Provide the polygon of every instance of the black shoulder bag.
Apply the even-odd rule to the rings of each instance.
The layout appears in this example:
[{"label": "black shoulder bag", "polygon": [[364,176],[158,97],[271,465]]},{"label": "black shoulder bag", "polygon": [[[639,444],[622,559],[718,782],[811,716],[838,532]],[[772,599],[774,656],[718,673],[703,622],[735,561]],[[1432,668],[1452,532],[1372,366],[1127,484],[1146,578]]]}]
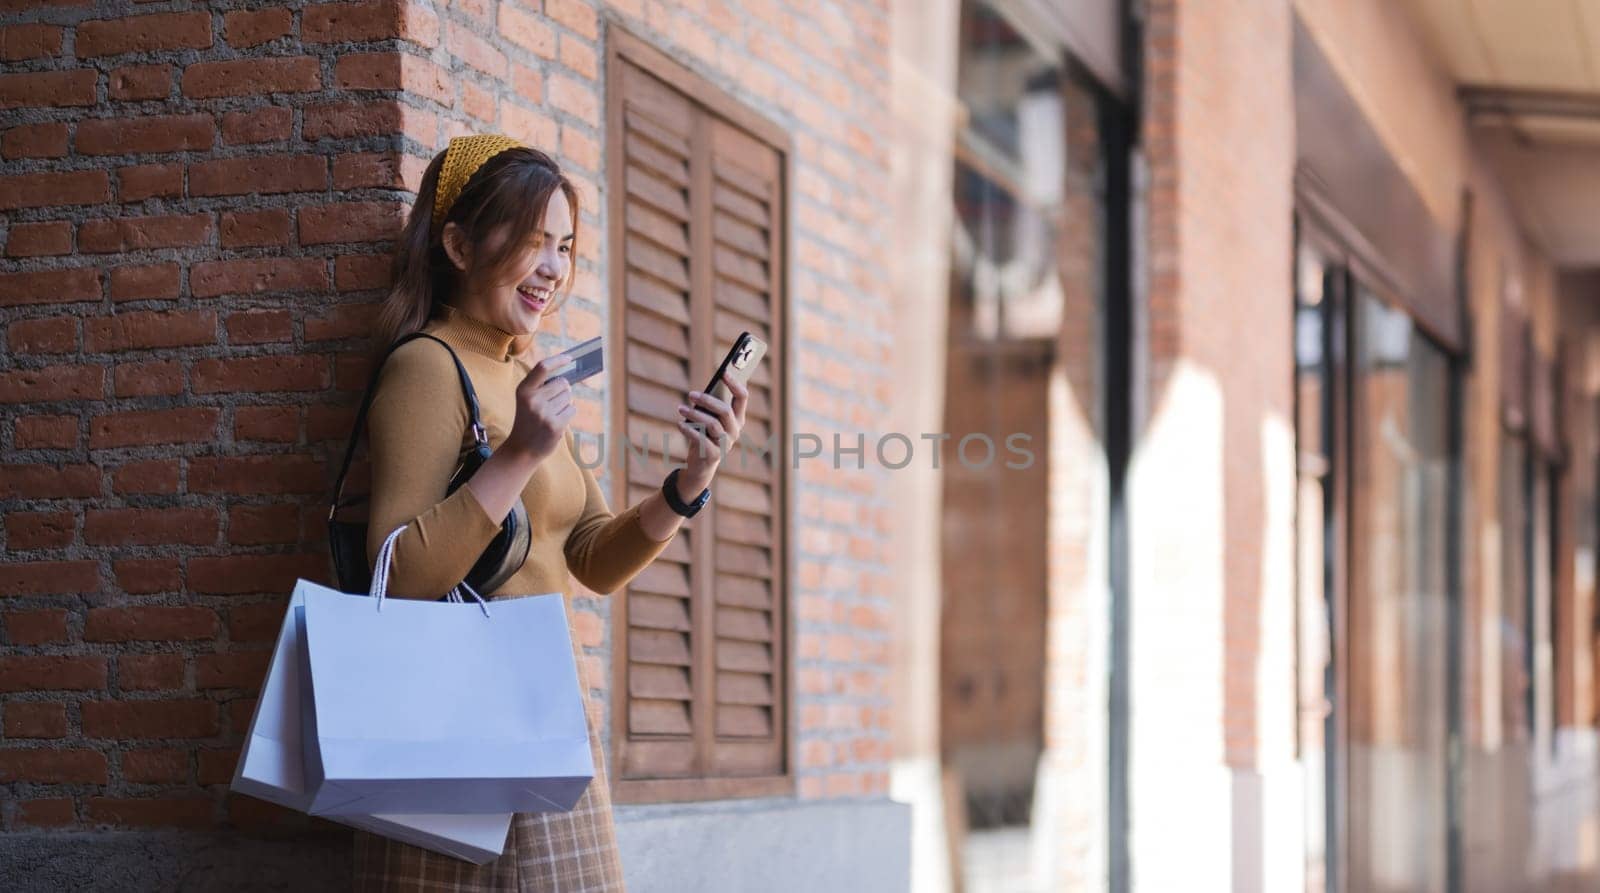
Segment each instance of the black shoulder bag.
[{"label": "black shoulder bag", "polygon": [[[349,593],[365,593],[370,590],[373,572],[367,554],[369,523],[337,520],[338,510],[367,500],[366,495],[342,499],[343,489],[384,362],[403,343],[419,338],[436,341],[449,352],[456,368],[469,413],[470,427],[475,443],[463,456],[447,487],[447,494],[455,492],[492,454],[485,429],[482,424],[478,399],[467,373],[453,349],[441,339],[422,332],[415,332],[398,339],[391,345],[372,372],[347,445],[328,518],[330,552],[339,590]],[[476,591],[486,595],[509,579],[524,564],[531,542],[526,510],[520,498],[501,525],[501,529],[466,575],[465,582]]]}]

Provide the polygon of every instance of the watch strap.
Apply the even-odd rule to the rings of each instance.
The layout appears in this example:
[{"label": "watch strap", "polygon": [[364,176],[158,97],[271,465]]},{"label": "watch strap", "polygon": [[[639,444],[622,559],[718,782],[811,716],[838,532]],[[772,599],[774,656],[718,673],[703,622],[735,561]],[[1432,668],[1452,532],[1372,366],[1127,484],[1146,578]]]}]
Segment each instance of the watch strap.
[{"label": "watch strap", "polygon": [[686,518],[693,517],[704,505],[710,497],[710,487],[705,488],[691,503],[684,503],[678,493],[677,484],[680,468],[674,468],[668,475],[663,484],[662,489],[663,495],[669,506],[676,514]]}]

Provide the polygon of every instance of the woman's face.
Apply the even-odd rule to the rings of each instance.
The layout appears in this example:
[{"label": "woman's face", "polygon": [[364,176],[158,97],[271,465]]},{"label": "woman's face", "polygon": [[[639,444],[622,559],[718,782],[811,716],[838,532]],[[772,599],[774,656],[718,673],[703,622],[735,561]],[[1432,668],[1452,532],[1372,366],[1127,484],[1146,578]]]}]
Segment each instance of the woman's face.
[{"label": "woman's face", "polygon": [[[445,247],[452,260],[465,274],[467,286],[455,302],[467,313],[517,335],[532,333],[537,330],[545,313],[553,302],[557,288],[571,272],[574,237],[570,205],[562,189],[555,189],[549,198],[539,231],[528,236],[526,244],[509,264],[510,278],[495,282],[489,275],[475,275],[469,254],[461,251],[463,241],[459,227],[445,233]],[[510,233],[503,228],[490,234],[481,256],[491,256]]]}]

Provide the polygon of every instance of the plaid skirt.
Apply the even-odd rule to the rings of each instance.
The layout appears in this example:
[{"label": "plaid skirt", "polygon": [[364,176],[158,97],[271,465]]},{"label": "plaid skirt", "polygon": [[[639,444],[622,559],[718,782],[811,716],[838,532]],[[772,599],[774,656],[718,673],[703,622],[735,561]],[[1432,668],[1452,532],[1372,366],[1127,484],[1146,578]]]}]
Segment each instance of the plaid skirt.
[{"label": "plaid skirt", "polygon": [[583,794],[570,812],[515,813],[502,856],[482,866],[360,830],[354,830],[354,890],[363,891],[519,891],[523,893],[601,893],[605,891],[625,891],[621,859],[616,840],[608,780],[600,740],[590,711],[589,688],[581,660],[578,664],[595,775]]}]

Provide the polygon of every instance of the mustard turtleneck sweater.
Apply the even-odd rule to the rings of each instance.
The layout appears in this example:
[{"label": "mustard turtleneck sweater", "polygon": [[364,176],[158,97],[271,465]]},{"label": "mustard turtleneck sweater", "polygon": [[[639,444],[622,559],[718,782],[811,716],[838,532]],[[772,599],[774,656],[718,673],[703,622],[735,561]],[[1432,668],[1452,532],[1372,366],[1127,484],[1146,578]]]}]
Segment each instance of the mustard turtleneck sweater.
[{"label": "mustard turtleneck sweater", "polygon": [[[468,412],[449,353],[429,339],[414,339],[394,351],[383,366],[367,419],[372,475],[367,551],[371,563],[388,534],[404,524],[406,530],[395,543],[389,593],[398,597],[439,598],[457,585],[498,531],[501,521],[490,517],[467,486],[446,495],[448,482],[471,443]],[[530,519],[531,546],[523,567],[489,596],[570,592],[569,572],[595,593],[609,593],[622,586],[652,562],[672,540],[654,541],[641,529],[637,504],[614,516],[591,469],[579,465],[570,429],[565,444],[537,467],[521,494]],[[533,364],[521,355],[531,338],[512,334],[443,303],[442,312],[421,329],[452,345],[473,383],[491,448],[498,449],[509,434],[515,415],[515,390]]]}]

